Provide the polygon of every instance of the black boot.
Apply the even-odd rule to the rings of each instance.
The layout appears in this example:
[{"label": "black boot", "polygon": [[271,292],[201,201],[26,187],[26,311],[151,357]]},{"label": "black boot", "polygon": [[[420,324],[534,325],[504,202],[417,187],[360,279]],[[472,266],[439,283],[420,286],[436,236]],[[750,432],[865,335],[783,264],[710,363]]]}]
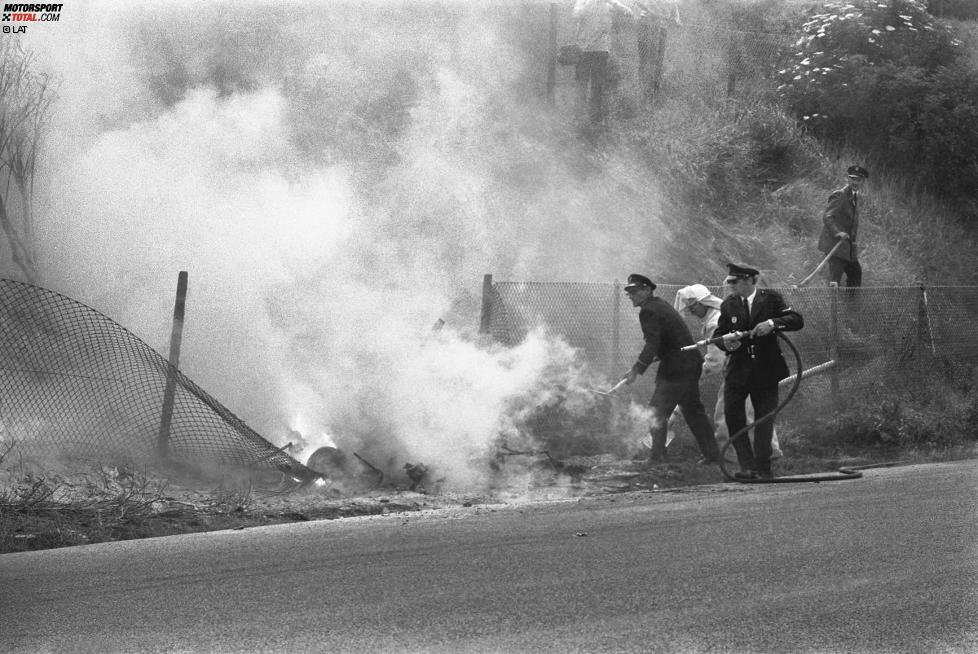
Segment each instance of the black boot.
[{"label": "black boot", "polygon": [[653,430],[649,432],[652,438],[652,446],[647,461],[650,463],[660,463],[665,461],[667,452],[666,447],[667,433],[665,429],[660,430]]},{"label": "black boot", "polygon": [[765,479],[772,479],[773,477],[770,460],[766,461],[757,461],[758,471],[760,478]]}]

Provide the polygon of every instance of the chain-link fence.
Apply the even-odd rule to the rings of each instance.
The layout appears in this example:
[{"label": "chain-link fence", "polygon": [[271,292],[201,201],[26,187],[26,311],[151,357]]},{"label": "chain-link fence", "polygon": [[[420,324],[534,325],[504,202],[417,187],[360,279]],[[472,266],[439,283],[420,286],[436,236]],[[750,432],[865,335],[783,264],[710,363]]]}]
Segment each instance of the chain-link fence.
[{"label": "chain-link fence", "polygon": [[[91,308],[49,290],[10,280],[0,280],[0,443],[29,455],[64,454],[83,457],[117,457],[127,462],[146,463],[162,457],[196,466],[231,465],[277,470],[304,477],[312,472],[257,433],[175,368],[167,360],[120,325]],[[173,389],[172,417],[168,429],[161,429],[165,391],[169,380]]]},{"label": "chain-link fence", "polygon": [[[818,401],[857,398],[875,403],[934,385],[949,384],[969,378],[967,372],[978,365],[978,342],[966,331],[978,318],[978,287],[911,287],[863,287],[856,289],[828,287],[775,289],[805,318],[804,330],[785,334],[799,351],[804,370],[831,362],[820,374],[805,379],[802,393]],[[643,345],[637,309],[632,306],[619,283],[563,283],[493,282],[486,278],[482,328],[503,344],[519,342],[530,329],[541,326],[579,350],[591,369],[607,376],[609,382],[619,379],[634,362]],[[680,286],[662,284],[655,290],[656,295],[672,303]],[[700,325],[695,317],[683,311],[695,339],[700,338]],[[719,297],[725,297],[725,289],[716,286],[710,290]],[[791,349],[782,345],[790,365],[794,365]],[[645,376],[646,385],[654,375],[654,366]],[[635,394],[643,394],[648,390],[639,386]]]}]

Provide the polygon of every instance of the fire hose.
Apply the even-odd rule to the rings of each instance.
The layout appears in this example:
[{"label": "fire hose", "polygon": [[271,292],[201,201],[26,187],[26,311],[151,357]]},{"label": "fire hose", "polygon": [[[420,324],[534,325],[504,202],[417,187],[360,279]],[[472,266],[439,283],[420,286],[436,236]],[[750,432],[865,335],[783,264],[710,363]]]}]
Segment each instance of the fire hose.
[{"label": "fire hose", "polygon": [[812,272],[795,286],[795,289],[805,285],[809,281],[822,269],[840,248],[845,241],[840,239],[830,251],[826,255]]},{"label": "fire hose", "polygon": [[[730,436],[721,450],[718,463],[722,473],[727,480],[742,483],[794,483],[848,480],[861,478],[863,469],[895,465],[899,462],[844,467],[833,473],[822,473],[811,475],[794,475],[787,477],[741,479],[734,476],[726,469],[725,460],[726,451],[737,438],[747,438],[748,431],[760,424],[773,420],[776,416],[792,399],[800,386],[803,368],[801,358],[797,348],[782,332],[776,332],[777,336],[787,344],[794,356],[798,373],[793,376],[793,381],[787,394],[772,411],[750,423]],[[708,339],[680,348],[683,352],[705,345],[712,344],[722,341],[724,336]],[[726,335],[726,338],[740,339],[749,336],[749,332],[734,332]]]}]

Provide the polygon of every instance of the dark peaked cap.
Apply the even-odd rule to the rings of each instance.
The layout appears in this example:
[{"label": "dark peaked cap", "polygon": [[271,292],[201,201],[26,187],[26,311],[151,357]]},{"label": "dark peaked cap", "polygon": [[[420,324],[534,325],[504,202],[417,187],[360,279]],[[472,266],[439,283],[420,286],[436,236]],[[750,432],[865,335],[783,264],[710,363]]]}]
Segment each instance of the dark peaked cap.
[{"label": "dark peaked cap", "polygon": [[626,285],[624,286],[624,290],[628,290],[643,287],[647,287],[654,291],[657,285],[648,278],[642,275],[633,273],[628,276]]},{"label": "dark peaked cap", "polygon": [[759,275],[759,271],[756,269],[731,263],[727,263],[728,273],[728,278],[745,278],[754,277]]},{"label": "dark peaked cap", "polygon": [[847,175],[851,177],[861,177],[868,180],[869,173],[866,169],[862,167],[857,165],[852,165],[847,170]]}]

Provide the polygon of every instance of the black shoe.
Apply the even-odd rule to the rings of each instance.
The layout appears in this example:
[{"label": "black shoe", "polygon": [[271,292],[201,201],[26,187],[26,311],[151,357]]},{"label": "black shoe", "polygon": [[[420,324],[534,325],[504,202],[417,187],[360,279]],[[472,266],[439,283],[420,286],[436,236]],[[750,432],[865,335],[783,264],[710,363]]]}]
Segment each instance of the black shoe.
[{"label": "black shoe", "polygon": [[762,472],[758,473],[758,478],[761,479],[766,480],[770,480],[774,478],[774,475],[769,471],[764,471],[766,472]]},{"label": "black shoe", "polygon": [[697,464],[702,465],[718,465],[718,458],[702,456],[697,460]]},{"label": "black shoe", "polygon": [[752,480],[760,478],[759,474],[753,470],[743,470],[734,473],[734,478],[738,480]]},{"label": "black shoe", "polygon": [[658,464],[665,463],[667,458],[665,453],[651,453],[645,459],[646,463],[651,464]]}]

